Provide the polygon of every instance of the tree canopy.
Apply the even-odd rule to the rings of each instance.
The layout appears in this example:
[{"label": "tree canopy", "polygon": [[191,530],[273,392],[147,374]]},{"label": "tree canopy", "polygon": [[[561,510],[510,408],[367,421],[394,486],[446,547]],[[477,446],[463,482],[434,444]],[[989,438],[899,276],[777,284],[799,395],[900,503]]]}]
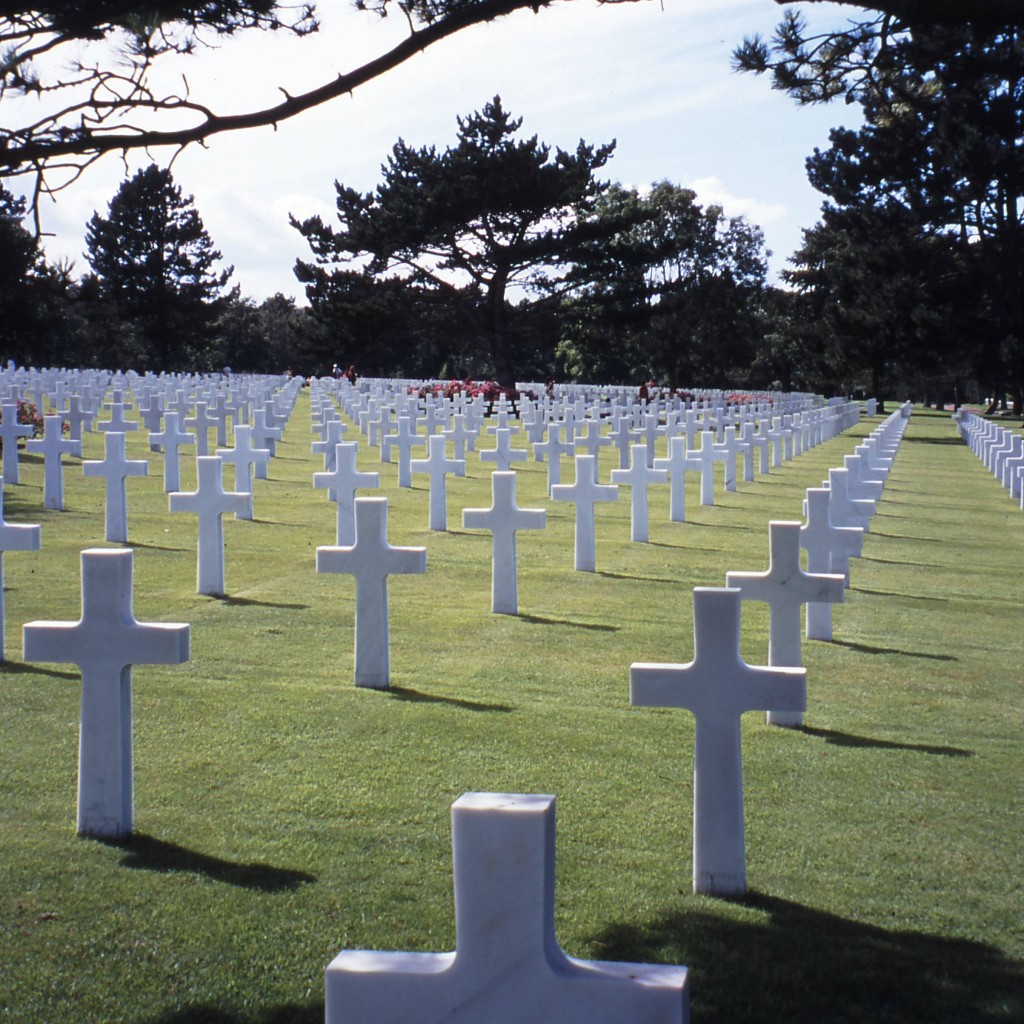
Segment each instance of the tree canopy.
[{"label": "tree canopy", "polygon": [[107,215],[94,214],[86,229],[87,258],[97,278],[101,296],[115,305],[122,317],[136,327],[138,351],[133,353],[142,365],[158,371],[194,365],[207,347],[217,305],[233,271],[215,267],[223,256],[214,246],[190,197],[182,194],[169,170],[151,165],[124,182],[110,203]]},{"label": "tree canopy", "polygon": [[594,177],[612,155],[614,143],[596,146],[580,141],[573,152],[551,148],[534,137],[517,138],[523,120],[511,117],[497,96],[480,111],[458,119],[457,143],[440,153],[432,146],[415,149],[399,139],[382,169],[383,180],[374,192],[363,194],[336,181],[339,228],[332,228],[317,217],[293,224],[309,242],[317,263],[297,262],[297,277],[313,286],[307,293],[314,304],[323,297],[323,275],[357,271],[374,280],[403,278],[418,288],[445,293],[459,308],[465,325],[487,352],[498,381],[510,384],[515,374],[509,340],[509,290],[517,287],[536,294],[550,289],[560,281],[580,245],[580,228],[606,186]]}]

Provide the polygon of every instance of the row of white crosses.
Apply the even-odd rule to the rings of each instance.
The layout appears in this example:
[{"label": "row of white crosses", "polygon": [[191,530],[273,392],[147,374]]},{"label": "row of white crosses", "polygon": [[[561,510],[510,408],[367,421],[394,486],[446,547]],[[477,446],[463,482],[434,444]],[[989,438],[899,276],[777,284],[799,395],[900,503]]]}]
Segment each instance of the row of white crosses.
[{"label": "row of white crosses", "polygon": [[[807,696],[806,670],[802,666],[799,613],[801,604],[827,607],[842,600],[848,576],[834,570],[860,551],[863,527],[847,525],[844,505],[837,505],[835,519],[830,516],[830,490],[808,490],[808,523],[777,521],[769,523],[770,563],[767,572],[727,572],[725,588],[696,588],[694,592],[694,659],[686,664],[634,664],[630,671],[631,704],[645,706],[671,706],[689,709],[695,716],[693,843],[693,891],[733,896],[745,892],[746,882],[740,717],[749,710],[766,710],[769,724],[790,727],[802,726]],[[740,609],[742,600],[760,600],[769,604],[769,665],[764,667],[747,666],[740,655]],[[872,433],[872,444],[864,446],[877,457],[871,468],[886,475],[906,422],[903,411],[894,414]],[[814,555],[807,572],[800,565],[801,545]],[[808,614],[808,637],[814,634]],[[826,637],[831,640],[831,618]]]},{"label": "row of white crosses", "polygon": [[[471,1004],[484,1019],[526,1022],[553,1011],[559,1020],[688,1019],[687,975],[684,968],[579,962],[563,955],[553,934],[554,797],[467,794],[452,808],[456,880],[457,949],[451,954],[342,953],[327,970],[327,1020],[402,1020],[413,1010],[420,1020],[444,1020]],[[695,876],[709,879],[709,891],[742,891],[742,787],[739,754],[739,716],[750,707],[803,705],[805,680],[802,668],[755,669],[739,660],[739,592],[729,589],[695,591],[695,659],[689,666],[635,666],[630,675],[634,703],[671,703],[692,708],[697,716],[695,787]],[[131,665],[141,663],[179,663],[188,658],[188,626],[138,624],[131,611],[131,551],[83,552],[83,613],[79,623],[31,623],[25,627],[26,659],[38,644],[47,660],[72,661],[83,669],[83,701],[78,830],[116,839],[131,831]],[[361,498],[356,503],[356,539],[375,537],[375,548],[359,544],[332,557],[359,564],[357,582],[370,566],[377,578],[367,588],[386,632],[386,579],[389,572],[425,571],[425,550],[392,548],[386,542],[386,500]],[[693,699],[658,701],[658,687],[673,687],[686,674],[697,692]],[[725,801],[722,786],[704,787],[702,781],[733,777],[738,798]],[[495,480],[509,482],[514,507],[514,474],[498,472]],[[716,811],[697,818],[698,801]],[[735,838],[738,820],[739,860]]]},{"label": "row of white crosses", "polygon": [[1024,511],[1024,435],[1001,425],[970,410],[960,409],[954,416],[959,435],[1000,484]]}]

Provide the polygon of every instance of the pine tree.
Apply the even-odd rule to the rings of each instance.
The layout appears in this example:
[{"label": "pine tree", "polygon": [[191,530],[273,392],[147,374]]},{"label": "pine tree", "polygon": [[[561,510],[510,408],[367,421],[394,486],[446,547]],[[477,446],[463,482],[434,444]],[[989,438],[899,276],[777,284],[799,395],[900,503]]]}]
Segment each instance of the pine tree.
[{"label": "pine tree", "polygon": [[115,306],[120,316],[136,325],[141,351],[123,354],[125,362],[141,362],[141,370],[210,369],[215,361],[212,346],[214,320],[218,314],[233,267],[218,271],[215,265],[223,258],[208,234],[190,196],[184,196],[168,170],[151,165],[124,182],[110,203],[106,218],[95,212],[86,229],[87,258],[100,283],[101,295]]}]

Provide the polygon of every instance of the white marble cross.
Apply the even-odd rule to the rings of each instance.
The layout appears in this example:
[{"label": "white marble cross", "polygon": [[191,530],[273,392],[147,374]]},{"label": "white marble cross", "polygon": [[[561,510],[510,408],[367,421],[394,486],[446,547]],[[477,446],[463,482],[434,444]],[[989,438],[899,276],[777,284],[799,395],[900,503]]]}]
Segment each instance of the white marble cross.
[{"label": "white marble cross", "polygon": [[511,447],[511,438],[512,434],[510,428],[495,428],[495,449],[483,449],[479,451],[481,461],[495,462],[497,471],[510,471],[512,462],[523,461],[527,460],[527,451]]},{"label": "white marble cross", "polygon": [[690,472],[702,472],[702,462],[688,453],[686,436],[674,436],[669,438],[667,456],[656,458],[654,462],[654,468],[668,472],[670,495],[670,522],[686,522],[686,504],[685,473]]},{"label": "white marble cross", "polygon": [[693,840],[693,891],[720,895],[743,894],[746,890],[745,844],[743,810],[742,754],[740,719],[743,713],[754,710],[800,711],[806,707],[806,671],[800,668],[773,668],[747,665],[740,656],[740,593],[737,589],[699,588],[694,589],[694,660],[685,664],[634,663],[630,670],[630,703],[635,706],[681,707],[691,711],[695,717]]},{"label": "white marble cross", "polygon": [[410,472],[415,473],[425,473],[429,479],[429,499],[428,526],[431,531],[447,531],[446,475],[451,472],[458,473],[460,467],[465,470],[465,461],[447,457],[447,441],[443,434],[432,434],[427,437],[428,457],[423,459],[410,460]]},{"label": "white marble cross", "polygon": [[334,471],[313,473],[313,488],[327,488],[329,500],[336,502],[336,547],[348,547],[355,543],[354,494],[358,488],[379,488],[379,472],[360,472],[355,464],[359,445],[355,442],[341,442],[336,447]]},{"label": "white marble cross", "polygon": [[737,438],[735,426],[726,426],[723,431],[723,440],[713,446],[715,451],[724,453],[724,488],[728,493],[737,491],[736,468],[736,456],[742,453],[747,446]]},{"label": "white marble cross", "polygon": [[70,439],[65,440],[62,435],[62,422],[59,415],[45,415],[44,420],[44,438],[31,438],[26,441],[26,451],[44,455],[44,508],[54,510],[63,510],[63,469],[61,460],[63,454],[81,455],[81,443]]},{"label": "white marble cross", "polygon": [[164,490],[168,493],[180,489],[180,471],[179,448],[184,445],[195,443],[195,435],[181,430],[179,424],[179,412],[169,410],[164,415],[164,430],[150,433],[148,438],[150,445],[162,446],[164,451]]},{"label": "white marble cross", "polygon": [[452,424],[450,428],[441,430],[441,435],[453,443],[453,458],[462,462],[462,468],[456,470],[456,476],[465,477],[465,450],[474,450],[474,445],[479,431],[469,426],[465,413],[455,413],[452,418]]},{"label": "white marble cross", "polygon": [[23,424],[17,421],[17,402],[3,402],[0,406],[0,440],[3,450],[2,474],[7,483],[14,485],[19,484],[18,447],[18,438],[31,438],[35,430],[31,424]]},{"label": "white marble cross", "polygon": [[189,659],[190,627],[186,624],[137,622],[132,611],[133,550],[129,549],[92,549],[81,552],[82,614],[78,622],[36,621],[23,627],[24,659],[28,662],[75,663],[81,668],[82,680],[77,826],[80,835],[117,839],[133,832],[132,676],[133,664],[179,664]]},{"label": "white marble cross", "polygon": [[382,455],[386,455],[389,462],[392,447],[398,447],[398,483],[400,487],[412,488],[411,469],[411,447],[426,444],[426,437],[417,434],[414,421],[411,416],[402,414],[398,419],[396,434],[387,434],[382,440]]},{"label": "white marble cross", "polygon": [[847,491],[848,471],[844,468],[829,468],[827,485],[831,493],[829,509],[831,522],[836,526],[857,527],[863,529],[865,533],[869,532],[870,520],[876,510],[876,503],[872,500],[851,498]]},{"label": "white marble cross", "polygon": [[717,448],[714,440],[715,436],[714,431],[705,430],[700,433],[702,447],[691,452],[690,457],[700,462],[701,466],[701,488],[700,505],[705,506],[711,506],[715,505],[714,492],[714,466],[716,462],[724,462],[729,458],[723,450]]},{"label": "white marble cross", "polygon": [[219,456],[197,456],[197,490],[193,492],[174,492],[168,495],[170,512],[195,512],[198,518],[197,573],[197,593],[217,596],[225,594],[225,572],[224,539],[222,517],[225,513],[233,513],[240,518],[251,518],[252,493],[226,492],[223,486],[223,462]]},{"label": "white marble cross", "polygon": [[113,401],[106,406],[111,416],[110,420],[97,422],[96,426],[97,432],[118,432],[123,433],[138,430],[138,422],[126,420],[124,415],[127,407],[122,401]]},{"label": "white marble cross", "polygon": [[210,416],[208,412],[208,406],[206,402],[197,400],[195,404],[195,415],[184,419],[183,426],[188,429],[194,429],[196,438],[196,449],[197,457],[208,457],[209,453],[208,434],[209,429],[217,425],[217,416]]},{"label": "white marble cross", "polygon": [[327,967],[325,981],[325,1024],[441,1024],[462,1020],[469,1024],[685,1024],[689,1019],[688,977],[686,967],[578,960],[567,956],[559,946],[555,930],[555,796],[545,795],[466,793],[452,805],[456,950],[448,953],[417,953],[352,950],[342,951]]},{"label": "white marble cross", "polygon": [[[844,586],[849,587],[850,557],[861,557],[864,532],[860,527],[838,527],[831,523],[829,510],[832,491],[826,488],[811,488],[806,490],[806,521],[800,531],[800,544],[807,552],[807,566],[810,573],[840,573],[844,578]],[[832,640],[832,602],[808,602],[806,610],[806,636],[810,639],[828,641]]]},{"label": "white marble cross", "polygon": [[[802,569],[800,561],[800,522],[772,521],[769,525],[770,562],[767,572],[727,572],[726,587],[739,589],[743,600],[756,600],[768,603],[770,609],[768,662],[771,667],[798,667],[802,665],[801,642],[801,605],[810,602],[843,602],[844,579],[840,574],[808,573]],[[803,725],[802,713],[769,710],[768,724],[792,727]]]},{"label": "white marble cross", "polygon": [[551,488],[550,496],[552,500],[573,502],[576,507],[575,530],[574,566],[577,571],[595,572],[596,566],[595,503],[600,502],[618,501],[618,485],[599,485],[596,479],[596,456],[577,454],[575,458],[576,477],[574,484],[559,484]]},{"label": "white marble cross", "polygon": [[394,547],[387,542],[387,499],[382,497],[355,498],[355,541],[349,547],[317,547],[316,552],[316,572],[352,574],[356,581],[355,638],[355,686],[387,690],[390,685],[389,635],[387,577],[394,574],[417,574],[426,572],[426,548]]},{"label": "white marble cross", "polygon": [[489,509],[469,508],[463,510],[463,527],[467,529],[483,529],[492,531],[492,613],[518,615],[516,531],[530,529],[543,529],[546,525],[546,512],[542,509],[522,509],[516,505],[516,473],[512,471],[495,471],[492,475],[492,503]]},{"label": "white marble cross", "polygon": [[647,444],[633,444],[631,448],[631,463],[628,469],[612,469],[610,478],[612,484],[629,486],[631,490],[631,538],[633,542],[646,543],[649,539],[648,486],[653,483],[666,483],[668,478],[667,470],[659,468],[649,468],[648,458],[649,450]]},{"label": "white marble cross", "polygon": [[100,477],[106,479],[105,498],[105,539],[110,542],[126,543],[128,538],[126,490],[126,477],[148,475],[149,463],[145,460],[129,460],[126,455],[126,435],[121,432],[105,432],[105,458],[101,461],[88,459],[82,463],[83,476]]},{"label": "white marble cross", "polygon": [[[267,407],[253,410],[251,439],[253,446],[260,449],[267,448],[270,452],[272,458],[276,453],[276,442],[282,439],[282,428],[275,426],[271,421],[273,417],[272,412]],[[257,479],[268,479],[268,466],[264,464],[257,464],[255,468],[255,475]]]},{"label": "white marble cross", "polygon": [[[223,463],[234,465],[234,486],[236,492],[253,494],[253,465],[266,467],[270,458],[270,450],[253,446],[251,434],[252,428],[250,424],[237,424],[233,430],[234,447],[230,449],[217,449],[215,454],[220,457]],[[238,519],[252,519],[253,513],[252,502],[243,512],[235,513]]]},{"label": "white marble cross", "polygon": [[546,439],[533,444],[535,459],[539,461],[547,460],[547,485],[549,493],[552,486],[561,483],[561,459],[563,455],[567,455],[574,452],[575,444],[564,440],[560,437],[563,427],[559,424],[552,423],[548,428]]},{"label": "white marble cross", "polygon": [[4,659],[5,654],[4,643],[4,615],[5,601],[3,583],[3,554],[7,551],[24,551],[40,549],[41,529],[39,525],[34,525],[5,522],[3,511],[3,494],[4,480],[0,476],[0,664]]}]

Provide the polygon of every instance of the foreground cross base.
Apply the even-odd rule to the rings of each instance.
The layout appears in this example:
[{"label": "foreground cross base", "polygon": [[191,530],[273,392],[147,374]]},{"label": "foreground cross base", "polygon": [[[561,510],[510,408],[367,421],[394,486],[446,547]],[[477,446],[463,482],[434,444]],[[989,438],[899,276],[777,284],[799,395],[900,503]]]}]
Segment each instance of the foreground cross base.
[{"label": "foreground cross base", "polygon": [[189,659],[190,627],[186,624],[136,622],[132,609],[133,550],[93,549],[81,552],[82,615],[78,622],[34,621],[23,626],[24,658],[26,662],[77,663],[82,675],[77,827],[79,835],[118,840],[132,833],[133,824],[132,666],[136,664],[179,664]]},{"label": "foreground cross base", "polygon": [[467,1024],[685,1024],[689,1019],[688,977],[686,967],[577,960],[566,955],[558,945],[554,929],[555,853],[555,796],[468,793],[452,805],[456,932],[456,951],[448,953],[344,951],[326,968],[325,1015],[326,1024],[380,1024],[460,1022]]}]

